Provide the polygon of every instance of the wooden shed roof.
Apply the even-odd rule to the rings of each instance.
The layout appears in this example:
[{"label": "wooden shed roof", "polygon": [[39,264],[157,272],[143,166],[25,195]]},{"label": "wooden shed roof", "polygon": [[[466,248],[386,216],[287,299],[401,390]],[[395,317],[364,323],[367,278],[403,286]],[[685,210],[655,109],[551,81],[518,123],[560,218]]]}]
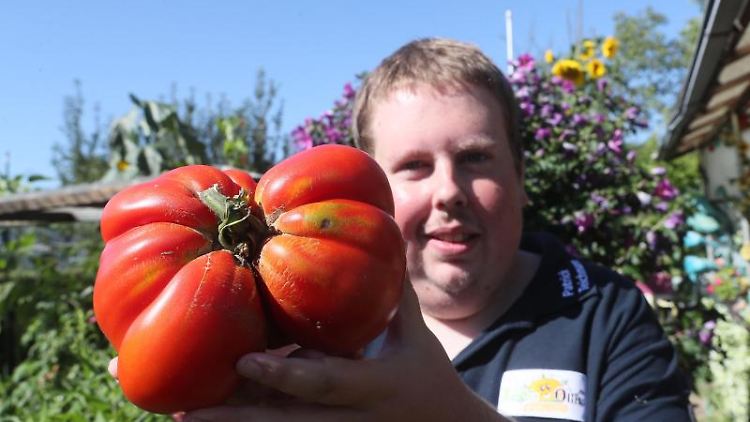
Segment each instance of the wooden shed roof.
[{"label": "wooden shed roof", "polygon": [[709,0],[707,4],[701,34],[697,48],[672,119],[660,150],[661,158],[671,159],[700,147],[714,139],[717,133],[727,122],[733,112],[744,111],[750,97],[750,15],[749,0]]},{"label": "wooden shed roof", "polygon": [[125,187],[147,179],[138,179],[133,181],[108,183],[100,183],[73,185],[54,190],[22,193],[4,196],[0,196],[0,223],[13,224],[20,222],[43,221],[49,222],[68,221],[98,221],[100,217],[102,208],[113,195]]}]

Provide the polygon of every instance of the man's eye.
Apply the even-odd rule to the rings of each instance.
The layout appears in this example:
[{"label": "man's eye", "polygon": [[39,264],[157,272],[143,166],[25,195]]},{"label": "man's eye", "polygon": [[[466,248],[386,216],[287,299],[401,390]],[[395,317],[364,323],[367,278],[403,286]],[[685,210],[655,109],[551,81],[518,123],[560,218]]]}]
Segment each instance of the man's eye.
[{"label": "man's eye", "polygon": [[426,168],[427,164],[421,161],[410,161],[405,163],[400,167],[404,170],[416,170]]},{"label": "man's eye", "polygon": [[478,152],[468,152],[460,156],[460,161],[467,163],[478,163],[486,161],[490,159],[490,155],[486,153],[477,151]]}]

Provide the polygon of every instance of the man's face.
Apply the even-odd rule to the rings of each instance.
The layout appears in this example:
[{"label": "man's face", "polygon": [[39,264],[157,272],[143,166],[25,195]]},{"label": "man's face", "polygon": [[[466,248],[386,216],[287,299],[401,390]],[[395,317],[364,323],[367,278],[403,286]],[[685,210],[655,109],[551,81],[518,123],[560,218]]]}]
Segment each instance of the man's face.
[{"label": "man's face", "polygon": [[386,172],[394,194],[395,204],[395,217],[407,244],[407,260],[410,278],[419,297],[423,311],[434,317],[444,319],[460,319],[473,315],[484,308],[496,294],[501,294],[506,276],[516,260],[522,227],[522,210],[526,197],[511,154],[503,111],[498,103],[486,90],[474,87],[457,90],[440,91],[425,85],[419,85],[414,89],[399,89],[374,104],[372,119],[373,156]]}]

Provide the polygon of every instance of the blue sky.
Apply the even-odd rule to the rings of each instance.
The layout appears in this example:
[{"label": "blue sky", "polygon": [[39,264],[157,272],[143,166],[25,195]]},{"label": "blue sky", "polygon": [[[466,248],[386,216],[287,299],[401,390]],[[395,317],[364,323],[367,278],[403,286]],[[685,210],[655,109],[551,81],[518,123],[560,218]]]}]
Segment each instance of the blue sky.
[{"label": "blue sky", "polygon": [[694,0],[636,0],[615,2],[598,0],[452,1],[407,0],[351,1],[337,0],[321,1],[297,0],[199,1],[133,0],[126,2],[82,0],[62,1],[26,0],[0,3],[0,172],[4,170],[9,155],[11,174],[42,174],[55,177],[51,164],[53,144],[66,142],[63,132],[63,98],[74,93],[74,80],[80,80],[85,104],[83,123],[90,129],[93,125],[95,103],[99,106],[104,123],[129,111],[128,92],[146,99],[169,98],[173,85],[179,98],[187,97],[192,89],[200,105],[208,93],[216,100],[223,94],[235,106],[252,93],[257,69],[262,67],[279,88],[279,98],[284,102],[284,131],[290,130],[308,116],[317,116],[330,107],[342,91],[342,86],[357,74],[376,65],[381,58],[411,39],[428,36],[445,36],[475,43],[501,65],[506,64],[504,12],[513,10],[514,52],[541,52],[548,48],[560,51],[574,41],[580,26],[584,36],[610,35],[613,30],[613,15],[620,10],[632,14],[650,6],[669,17],[668,33],[677,33],[687,20],[700,14]]}]

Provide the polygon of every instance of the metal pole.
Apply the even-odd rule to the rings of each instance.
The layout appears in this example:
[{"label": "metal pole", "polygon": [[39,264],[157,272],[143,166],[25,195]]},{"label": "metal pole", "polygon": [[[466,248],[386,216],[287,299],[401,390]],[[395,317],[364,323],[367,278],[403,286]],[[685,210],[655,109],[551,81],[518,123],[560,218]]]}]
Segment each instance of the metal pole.
[{"label": "metal pole", "polygon": [[510,9],[505,11],[506,38],[506,48],[507,68],[507,72],[509,75],[512,71],[512,67],[511,63],[514,59],[513,50],[513,41],[512,18],[512,14]]}]

